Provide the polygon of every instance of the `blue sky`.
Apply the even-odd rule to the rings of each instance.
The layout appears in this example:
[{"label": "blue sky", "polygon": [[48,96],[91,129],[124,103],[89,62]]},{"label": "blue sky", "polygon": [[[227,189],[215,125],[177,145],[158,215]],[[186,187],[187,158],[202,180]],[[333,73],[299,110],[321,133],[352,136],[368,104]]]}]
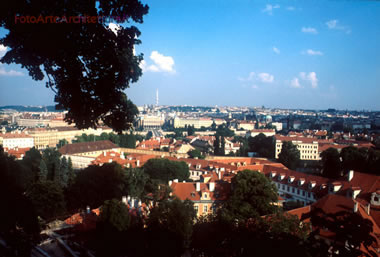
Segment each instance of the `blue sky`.
[{"label": "blue sky", "polygon": [[[127,95],[138,105],[155,103],[156,88],[159,92],[160,104],[172,105],[243,106],[259,106],[287,108],[322,109],[326,108],[380,110],[380,24],[380,1],[283,1],[275,2],[244,0],[205,0],[159,1],[143,1],[150,6],[149,14],[145,16],[144,23],[137,25],[142,33],[140,37],[142,44],[136,47],[136,52],[144,54],[143,75],[139,81],[126,90]],[[44,87],[44,82],[35,82],[27,76],[27,72],[14,65],[0,65],[0,105],[17,104],[44,105],[53,104],[54,94]]]}]

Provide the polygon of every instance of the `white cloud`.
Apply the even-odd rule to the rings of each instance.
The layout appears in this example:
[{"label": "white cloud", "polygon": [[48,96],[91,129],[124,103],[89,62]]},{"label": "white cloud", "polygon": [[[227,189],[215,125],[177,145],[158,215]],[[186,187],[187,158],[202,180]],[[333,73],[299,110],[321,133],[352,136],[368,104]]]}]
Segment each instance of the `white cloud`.
[{"label": "white cloud", "polygon": [[320,56],[324,54],[320,51],[317,51],[310,49],[307,50],[303,52],[303,54],[312,55],[310,56],[320,55]]},{"label": "white cloud", "polygon": [[262,12],[267,13],[270,15],[274,14],[273,13],[273,10],[276,9],[280,8],[280,5],[276,4],[276,5],[267,4],[266,6],[262,11]]},{"label": "white cloud", "polygon": [[122,27],[120,25],[113,23],[109,23],[108,27],[110,27],[108,28],[112,30],[110,31],[113,31],[116,35],[118,30],[119,29]]},{"label": "white cloud", "polygon": [[23,76],[24,74],[22,72],[16,71],[12,69],[8,71],[3,68],[1,64],[0,66],[0,76]]},{"label": "white cloud", "polygon": [[332,30],[341,30],[347,33],[348,34],[352,33],[351,32],[351,30],[348,26],[344,26],[340,25],[339,20],[333,19],[335,20],[330,20],[326,22],[327,27]]},{"label": "white cloud", "polygon": [[278,48],[274,47],[273,46],[273,50],[276,54],[280,54],[280,50]]},{"label": "white cloud", "polygon": [[154,64],[148,65],[145,60],[143,60],[140,64],[140,68],[144,71],[158,72],[162,72],[175,73],[175,71],[173,67],[175,63],[173,58],[170,56],[165,56],[157,51],[152,51],[150,58],[153,62],[153,63]]},{"label": "white cloud", "polygon": [[260,81],[264,83],[272,83],[274,80],[274,76],[268,73],[260,73],[257,75],[259,80]]},{"label": "white cloud", "polygon": [[314,34],[318,34],[318,33],[317,29],[310,27],[302,27],[301,31],[304,33]]},{"label": "white cloud", "polygon": [[338,20],[331,20],[327,22],[326,21],[326,25],[327,25],[329,29],[336,29],[337,27]]},{"label": "white cloud", "polygon": [[5,45],[0,44],[0,58],[5,55],[5,54],[7,51],[7,47],[3,46]]},{"label": "white cloud", "polygon": [[285,9],[289,11],[294,11],[295,9],[295,7],[291,6],[289,6]]},{"label": "white cloud", "polygon": [[301,85],[298,78],[296,77],[292,79],[290,83],[291,87],[297,88],[301,88]]},{"label": "white cloud", "polygon": [[271,83],[274,81],[274,77],[272,74],[266,73],[265,72],[261,73],[250,72],[247,78],[244,78],[238,77],[239,82],[240,81],[256,81],[264,83]]},{"label": "white cloud", "polygon": [[300,72],[299,75],[299,76],[302,80],[309,81],[311,84],[312,88],[317,88],[318,84],[318,81],[317,76],[315,72],[309,72],[308,74],[304,72]]}]

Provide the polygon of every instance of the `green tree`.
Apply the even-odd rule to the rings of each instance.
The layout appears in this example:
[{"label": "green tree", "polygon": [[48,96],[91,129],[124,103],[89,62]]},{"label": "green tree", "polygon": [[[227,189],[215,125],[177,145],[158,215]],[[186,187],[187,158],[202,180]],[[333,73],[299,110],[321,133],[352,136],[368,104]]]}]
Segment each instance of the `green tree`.
[{"label": "green tree", "polygon": [[146,140],[148,140],[152,138],[153,134],[150,130],[146,135]]},{"label": "green tree", "polygon": [[216,131],[217,127],[217,126],[215,122],[214,120],[211,126],[211,130],[213,131]]},{"label": "green tree", "polygon": [[148,245],[146,254],[149,256],[180,256],[189,245],[191,236],[192,234],[193,222],[196,216],[195,211],[193,207],[193,203],[189,200],[182,201],[175,198],[176,199],[162,201],[156,207],[152,209],[147,222],[147,241]]},{"label": "green tree", "polygon": [[276,211],[276,207],[272,203],[277,202],[277,189],[266,176],[259,172],[250,170],[243,170],[233,177],[231,187],[232,191],[228,199],[220,210],[222,218],[228,221],[238,220],[239,221],[246,221],[251,218],[256,218],[265,215],[274,213]]},{"label": "green tree", "polygon": [[226,124],[222,124],[221,126],[220,124],[216,130],[216,135],[218,136],[229,137],[233,137],[235,135],[233,131],[229,129],[228,128]]},{"label": "green tree", "polygon": [[220,155],[221,151],[220,142],[219,136],[215,136],[215,139],[213,144],[214,150],[214,155]]},{"label": "green tree", "polygon": [[187,130],[188,136],[194,135],[195,131],[195,130],[194,126],[191,126],[191,125],[187,127]]},{"label": "green tree", "polygon": [[224,156],[225,154],[225,139],[223,135],[221,138],[221,142],[220,155]]},{"label": "green tree", "polygon": [[76,176],[73,168],[72,163],[71,156],[70,158],[69,156],[67,165],[68,173],[67,185],[70,186],[74,183],[75,179]]},{"label": "green tree", "polygon": [[[362,250],[364,247],[369,253],[368,247],[372,245],[377,240],[373,235],[373,225],[371,221],[362,217],[360,214],[351,212],[343,211],[335,213],[326,213],[322,210],[316,207],[311,214],[311,223],[317,228],[311,236],[314,236],[319,234],[322,228],[331,232],[334,233],[329,249],[325,252],[325,256],[329,253],[334,253],[333,256],[364,256]],[[377,256],[377,254],[372,251],[371,256]],[[364,255],[369,257],[370,255]]]},{"label": "green tree", "polygon": [[78,172],[74,183],[69,187],[67,191],[69,207],[71,209],[90,207],[95,208],[99,207],[104,201],[113,199],[114,198],[119,199],[126,194],[126,189],[125,172],[119,164],[113,163],[108,163],[101,166],[90,166],[85,169]]},{"label": "green tree", "polygon": [[97,22],[83,25],[56,20],[46,23],[28,23],[23,26],[15,26],[15,18],[25,16],[53,16],[112,17],[119,17],[121,24],[128,24],[129,22],[142,23],[144,15],[148,13],[148,6],[143,4],[138,0],[117,1],[113,2],[101,0],[84,2],[80,4],[65,4],[55,1],[46,2],[21,0],[16,4],[9,2],[0,9],[0,26],[9,31],[0,40],[0,44],[11,49],[0,59],[1,63],[13,63],[20,64],[28,70],[30,75],[34,80],[41,81],[46,79],[46,87],[51,88],[55,95],[56,109],[69,110],[65,117],[65,121],[76,124],[78,128],[94,127],[99,125],[99,121],[119,132],[129,128],[138,112],[137,108],[127,97],[124,91],[142,75],[142,71],[139,65],[143,58],[142,54],[136,56],[133,50],[135,45],[141,42],[137,39],[141,32],[134,26],[128,27],[121,25],[115,34],[107,25],[109,19],[97,19]]},{"label": "green tree", "polygon": [[297,167],[300,161],[300,152],[297,148],[292,142],[288,141],[284,141],[282,144],[282,148],[280,154],[278,155],[279,161],[280,162],[286,166],[287,168],[295,170]]},{"label": "green tree", "polygon": [[13,157],[7,156],[0,144],[0,201],[4,207],[1,209],[0,216],[0,232],[2,238],[11,249],[12,253],[11,256],[30,256],[30,252],[33,245],[37,243],[40,230],[36,213],[31,202],[24,193],[27,185],[22,181],[26,174],[25,172],[30,172],[29,170],[25,170],[19,163],[15,161]]},{"label": "green tree", "polygon": [[148,184],[152,182],[149,181],[150,177],[140,168],[132,168],[126,170],[126,177],[125,179],[127,187],[127,195],[131,196],[132,197],[139,197],[137,198],[142,199],[149,193],[151,193],[151,191]]},{"label": "green tree", "polygon": [[323,168],[322,172],[324,177],[335,178],[339,178],[341,175],[341,164],[339,152],[334,148],[328,148],[328,149],[322,152],[321,155],[321,160]]},{"label": "green tree", "polygon": [[[130,228],[131,224],[131,217],[129,213],[128,209],[126,205],[120,201],[115,199],[105,201],[103,205],[100,208],[100,218],[97,224],[96,229],[96,239],[97,241],[95,245],[97,255],[102,256],[124,256],[127,251],[129,244],[126,245],[126,231]],[[128,242],[130,243],[130,239]]]},{"label": "green tree", "polygon": [[66,139],[63,139],[59,140],[58,144],[56,146],[58,149],[65,145],[69,143]]},{"label": "green tree", "polygon": [[42,158],[47,166],[48,172],[48,179],[50,180],[59,181],[60,179],[60,156],[61,156],[60,152],[59,152],[53,148],[47,148],[43,151]]},{"label": "green tree", "polygon": [[192,158],[205,159],[205,156],[203,155],[202,154],[198,149],[194,149],[194,150],[188,152],[188,153],[191,159]]},{"label": "green tree", "polygon": [[52,181],[46,181],[42,182],[36,182],[27,190],[26,194],[31,201],[36,210],[37,214],[47,220],[53,219],[65,212],[65,201],[63,191],[60,185]]},{"label": "green tree", "polygon": [[65,156],[61,158],[60,163],[59,173],[58,182],[61,186],[66,187],[67,187],[68,181],[68,174],[69,172],[68,167],[68,163],[66,158]]},{"label": "green tree", "polygon": [[38,180],[42,182],[46,181],[47,179],[48,174],[48,170],[46,165],[44,161],[44,160],[41,159],[40,163],[39,170]]},{"label": "green tree", "polygon": [[152,179],[158,180],[166,184],[170,180],[177,179],[180,181],[187,180],[190,174],[188,165],[182,161],[171,161],[167,159],[163,158],[161,159],[156,158],[148,160],[144,165],[143,169],[146,174]]},{"label": "green tree", "polygon": [[25,168],[30,170],[30,175],[33,179],[32,178],[33,182],[38,179],[39,174],[40,170],[40,163],[42,159],[41,153],[37,149],[33,147],[28,151],[25,154],[21,163]]},{"label": "green tree", "polygon": [[267,137],[262,133],[260,133],[260,134],[254,137],[249,137],[248,140],[249,151],[251,152],[255,152],[259,154],[259,156],[269,158],[274,158],[274,149],[275,151],[274,145],[274,141],[273,137]]}]

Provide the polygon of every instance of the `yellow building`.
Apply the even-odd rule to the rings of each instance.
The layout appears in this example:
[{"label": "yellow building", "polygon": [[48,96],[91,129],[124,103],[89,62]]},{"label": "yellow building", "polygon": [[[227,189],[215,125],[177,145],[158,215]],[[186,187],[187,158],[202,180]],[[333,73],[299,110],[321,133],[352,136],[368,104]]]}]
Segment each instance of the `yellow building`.
[{"label": "yellow building", "polygon": [[319,147],[318,140],[314,138],[298,137],[293,137],[276,135],[275,138],[276,138],[275,147],[275,158],[278,159],[279,153],[280,155],[282,149],[282,145],[284,141],[288,141],[292,142],[296,146],[300,153],[300,159],[303,160],[319,160],[320,158],[318,148]]},{"label": "yellow building", "polygon": [[30,128],[25,130],[25,132],[34,138],[34,146],[38,149],[44,149],[48,147],[56,147],[59,141],[64,139],[71,143],[73,139],[77,136],[83,135],[83,133],[88,135],[93,134],[99,137],[103,133],[111,133],[113,129],[106,127],[99,127],[96,129],[91,128],[89,129],[78,130],[76,127],[70,127],[66,127],[44,128]]}]

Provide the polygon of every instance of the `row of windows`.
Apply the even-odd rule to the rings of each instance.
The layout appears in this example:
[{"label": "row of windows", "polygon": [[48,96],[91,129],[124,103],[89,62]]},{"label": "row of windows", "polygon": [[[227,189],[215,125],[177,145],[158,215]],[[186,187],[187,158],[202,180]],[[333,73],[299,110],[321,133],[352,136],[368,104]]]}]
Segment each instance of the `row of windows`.
[{"label": "row of windows", "polygon": [[314,155],[301,155],[301,159],[316,159],[316,156]]},{"label": "row of windows", "polygon": [[301,195],[305,197],[307,193],[307,197],[310,198],[312,197],[312,194],[310,192],[306,192],[306,191],[298,189],[299,188],[292,187],[278,183],[277,184],[278,189],[282,189],[282,191],[287,191],[287,192],[299,195]]},{"label": "row of windows", "polygon": [[[311,150],[302,150],[301,153],[313,153],[313,151]],[[316,154],[316,150],[314,150],[314,154]]]}]

